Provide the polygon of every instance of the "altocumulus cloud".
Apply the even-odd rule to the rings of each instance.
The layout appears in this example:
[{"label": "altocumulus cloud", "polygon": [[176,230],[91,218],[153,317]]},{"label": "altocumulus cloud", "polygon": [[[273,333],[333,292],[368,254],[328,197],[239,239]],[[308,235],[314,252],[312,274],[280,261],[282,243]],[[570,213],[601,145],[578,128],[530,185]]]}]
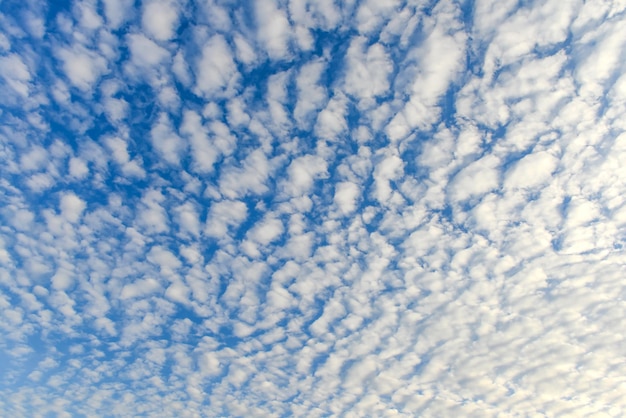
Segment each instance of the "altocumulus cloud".
[{"label": "altocumulus cloud", "polygon": [[150,416],[209,417],[444,416],[626,416],[626,291],[623,282],[626,258],[626,3],[618,1],[397,1],[134,1],[122,0],[46,2],[33,0],[0,3],[0,415],[13,417]]}]

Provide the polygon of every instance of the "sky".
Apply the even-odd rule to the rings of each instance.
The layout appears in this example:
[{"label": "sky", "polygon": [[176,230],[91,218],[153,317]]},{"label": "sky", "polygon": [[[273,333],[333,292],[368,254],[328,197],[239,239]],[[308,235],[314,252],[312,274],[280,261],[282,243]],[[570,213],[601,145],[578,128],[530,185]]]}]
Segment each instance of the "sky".
[{"label": "sky", "polygon": [[70,1],[0,0],[0,415],[14,417],[469,417],[546,416],[625,417],[626,413],[626,14],[625,0],[254,0],[74,0]]}]

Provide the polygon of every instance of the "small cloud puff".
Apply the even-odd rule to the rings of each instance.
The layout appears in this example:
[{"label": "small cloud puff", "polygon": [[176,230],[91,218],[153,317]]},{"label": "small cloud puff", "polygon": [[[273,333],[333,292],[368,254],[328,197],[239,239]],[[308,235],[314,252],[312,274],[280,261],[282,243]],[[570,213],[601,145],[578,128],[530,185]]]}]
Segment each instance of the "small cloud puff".
[{"label": "small cloud puff", "polygon": [[75,193],[69,192],[70,193],[65,193],[61,196],[59,205],[61,212],[61,216],[67,220],[68,222],[75,223],[79,221],[86,207],[85,201],[79,198]]},{"label": "small cloud puff", "polygon": [[145,31],[153,38],[160,41],[167,41],[174,37],[179,21],[179,15],[178,4],[173,1],[149,1],[144,3],[142,17],[142,25]]},{"label": "small cloud puff", "polygon": [[239,81],[239,76],[231,48],[222,35],[215,35],[207,40],[203,47],[201,55],[196,67],[196,91],[200,94],[204,95],[209,98],[216,96],[231,96],[235,87]]}]

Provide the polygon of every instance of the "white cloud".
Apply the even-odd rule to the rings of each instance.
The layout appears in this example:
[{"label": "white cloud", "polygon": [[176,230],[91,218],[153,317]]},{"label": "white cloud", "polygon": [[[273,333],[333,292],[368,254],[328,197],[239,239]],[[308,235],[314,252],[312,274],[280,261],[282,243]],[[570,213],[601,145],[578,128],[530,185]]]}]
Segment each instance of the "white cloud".
[{"label": "white cloud", "polygon": [[381,161],[377,165],[374,172],[375,185],[375,189],[374,193],[377,200],[382,204],[387,204],[391,202],[394,202],[398,199],[392,199],[392,194],[393,192],[390,184],[390,180],[395,180],[402,177],[404,169],[404,163],[397,155],[389,154]]},{"label": "white cloud", "polygon": [[81,179],[87,176],[89,172],[89,169],[86,163],[79,158],[73,157],[69,161],[69,172],[71,176],[76,178]]},{"label": "white cloud", "polygon": [[136,220],[138,224],[144,227],[148,231],[154,233],[162,233],[168,231],[169,227],[169,222],[167,214],[161,203],[163,203],[165,199],[161,192],[155,189],[153,189],[145,192],[141,200],[141,206]]},{"label": "white cloud", "polygon": [[[566,40],[570,25],[577,13],[579,6],[576,1],[570,1],[563,3],[556,1],[549,1],[526,10],[522,8],[515,10],[516,2],[510,2],[499,3],[496,8],[492,2],[485,2],[477,7],[476,19],[478,31],[489,41],[484,60],[484,66],[485,78],[489,80],[498,69],[522,58],[526,55],[532,53],[533,48],[548,47]],[[538,38],[536,33],[543,33],[546,35]]]},{"label": "white cloud", "polygon": [[341,182],[336,185],[335,188],[334,202],[338,207],[341,213],[345,215],[352,213],[356,208],[357,199],[358,199],[361,193],[359,186],[354,183],[350,182]]},{"label": "white cloud", "polygon": [[[466,35],[461,29],[454,17],[458,10],[440,12],[436,21],[429,22],[429,32],[424,42],[409,52],[403,71],[399,77],[412,79],[410,99],[405,103],[402,111],[396,114],[386,128],[385,132],[392,141],[397,141],[407,136],[415,128],[426,128],[437,121],[442,110],[437,106],[439,101],[449,87],[451,82],[458,76],[464,64]],[[444,3],[439,3],[435,8],[445,8]]]},{"label": "white cloud", "polygon": [[229,227],[236,227],[247,218],[248,214],[246,205],[240,201],[221,201],[213,204],[210,209],[207,218],[205,233],[209,236],[217,238],[223,238],[227,233]]},{"label": "white cloud", "polygon": [[340,94],[331,98],[324,109],[318,115],[314,131],[320,138],[331,140],[336,140],[338,135],[344,132],[347,128],[347,123],[345,119],[347,100],[344,95]]},{"label": "white cloud", "polygon": [[182,264],[176,255],[175,255],[170,251],[160,246],[153,246],[147,255],[147,259],[151,262],[158,265],[163,273],[169,275],[174,271],[181,267]]},{"label": "white cloud", "polygon": [[192,83],[189,66],[187,62],[183,53],[180,50],[174,57],[173,61],[172,70],[177,79],[187,87]]},{"label": "white cloud", "polygon": [[31,74],[27,66],[20,57],[19,55],[11,54],[11,55],[0,57],[0,73],[11,88],[24,97],[28,96],[29,92],[29,82],[31,79]]},{"label": "white cloud", "polygon": [[4,52],[9,50],[11,44],[8,38],[4,34],[0,34],[0,47],[2,50]]},{"label": "white cloud", "polygon": [[20,166],[23,171],[37,171],[44,168],[46,164],[47,166],[49,155],[45,148],[38,146],[34,146],[29,152],[22,155],[20,159]]},{"label": "white cloud", "polygon": [[228,156],[234,151],[237,143],[237,139],[233,135],[230,128],[227,125],[220,121],[214,121],[209,124],[210,130],[213,136],[213,142],[217,148],[223,155]]},{"label": "white cloud", "polygon": [[210,27],[219,32],[228,32],[232,30],[233,23],[229,14],[230,10],[226,7],[229,5],[215,0],[208,0],[201,4],[202,10],[204,15],[201,17],[205,18]]},{"label": "white cloud", "polygon": [[462,67],[465,49],[466,34],[459,32],[451,34],[445,27],[436,26],[423,45],[417,52],[417,56],[420,62],[418,75],[413,83],[412,89],[415,95],[430,105],[434,105],[439,98],[444,94],[450,83],[458,74]]},{"label": "white cloud", "polygon": [[118,122],[124,119],[128,113],[129,107],[128,103],[125,99],[106,98],[105,101],[104,106],[108,117],[114,122]]},{"label": "white cloud", "polygon": [[589,94],[595,97],[600,97],[605,93],[606,89],[605,84],[617,75],[623,74],[624,69],[624,65],[619,58],[625,49],[623,40],[626,33],[621,23],[613,24],[607,22],[597,33],[592,33],[591,39],[583,39],[592,45],[586,45],[585,56],[581,63],[577,66],[575,76],[582,86],[581,95],[585,96]]},{"label": "white cloud", "polygon": [[390,86],[389,81],[390,74],[393,70],[393,63],[390,59],[383,45],[379,43],[367,46],[367,39],[363,37],[357,37],[351,41],[346,57],[347,72],[345,78],[345,91],[350,94],[362,99],[369,99],[383,95],[388,92]]},{"label": "white cloud", "polygon": [[178,221],[181,231],[189,233],[195,236],[199,236],[201,230],[199,217],[196,209],[191,202],[186,202],[185,204],[178,206],[175,210],[178,216]]},{"label": "white cloud", "polygon": [[119,28],[127,19],[131,18],[134,13],[132,8],[133,0],[103,0],[104,7],[104,11],[108,24],[114,29]]},{"label": "white cloud", "polygon": [[247,40],[237,34],[234,39],[234,42],[237,60],[242,63],[248,65],[254,63],[257,59],[257,55],[254,49]]},{"label": "white cloud", "polygon": [[61,215],[69,222],[75,223],[79,221],[86,207],[86,203],[76,195],[70,192],[62,194],[60,201],[60,205]]},{"label": "white cloud", "polygon": [[85,2],[77,4],[75,13],[79,15],[79,25],[88,30],[96,30],[102,26],[102,19],[95,9],[95,5]]},{"label": "white cloud", "polygon": [[145,278],[147,279],[138,280],[132,283],[125,285],[122,290],[120,295],[120,299],[124,300],[132,298],[143,297],[150,294],[157,292],[162,289],[158,281],[152,278]]},{"label": "white cloud", "polygon": [[298,99],[293,114],[296,121],[301,128],[307,128],[309,120],[315,112],[322,106],[326,99],[326,89],[320,84],[320,80],[322,73],[326,68],[326,63],[322,61],[313,61],[302,66],[297,77],[296,83],[298,90]]},{"label": "white cloud", "polygon": [[177,281],[168,287],[165,293],[165,296],[174,301],[185,304],[189,303],[188,297],[189,295],[189,289],[181,281]]},{"label": "white cloud", "polygon": [[284,229],[282,222],[278,219],[270,217],[266,217],[262,222],[256,224],[254,228],[247,234],[248,237],[262,245],[267,245],[277,239],[283,233]]},{"label": "white cloud", "polygon": [[525,189],[533,188],[548,183],[553,173],[556,169],[558,162],[556,158],[546,151],[539,151],[525,156],[515,164],[512,168],[507,171],[503,187],[516,189],[520,188]]},{"label": "white cloud", "polygon": [[57,51],[57,55],[63,63],[63,68],[67,77],[72,84],[82,90],[87,91],[93,88],[93,86],[107,70],[107,62],[102,56],[84,48],[78,46],[73,49],[67,48],[63,48]]},{"label": "white cloud", "polygon": [[282,59],[287,58],[290,54],[289,45],[292,34],[291,26],[284,11],[278,8],[274,0],[260,0],[255,3],[256,20],[258,27],[258,38],[260,42],[264,47],[271,59]]},{"label": "white cloud", "polygon": [[193,159],[193,166],[194,170],[201,173],[206,172],[211,172],[216,161],[219,156],[219,152],[209,140],[206,129],[202,124],[200,116],[194,111],[186,110],[184,114],[183,122],[180,128],[180,132],[184,135],[188,137],[191,149],[191,155]]},{"label": "white cloud", "polygon": [[231,126],[238,127],[247,125],[250,121],[250,117],[245,110],[245,106],[241,98],[234,98],[228,102],[228,121]]},{"label": "white cloud", "polygon": [[267,98],[269,113],[273,123],[271,127],[275,130],[282,131],[288,129],[290,123],[288,114],[284,106],[287,99],[287,89],[289,81],[290,72],[280,72],[269,77],[267,91]]},{"label": "white cloud", "polygon": [[32,36],[39,39],[43,38],[46,32],[46,27],[45,20],[40,16],[29,11],[25,13],[24,12],[23,16],[27,30]]},{"label": "white cloud", "polygon": [[109,137],[105,139],[106,146],[110,149],[112,154],[113,158],[117,163],[122,165],[126,163],[130,160],[130,157],[127,149],[127,145],[125,141],[118,137]]},{"label": "white cloud", "polygon": [[178,92],[173,86],[163,86],[158,95],[158,99],[162,106],[164,108],[174,112],[178,110],[180,106],[181,102]]},{"label": "white cloud", "polygon": [[305,27],[318,28],[326,30],[334,29],[340,23],[342,11],[337,6],[333,0],[320,0],[316,1],[306,0],[291,0],[289,3],[290,18],[295,22]]},{"label": "white cloud", "polygon": [[390,18],[397,9],[399,5],[398,0],[382,1],[368,0],[360,3],[356,16],[357,27],[360,33],[368,34],[371,33],[376,29],[381,26],[384,21]]},{"label": "white cloud", "polygon": [[479,160],[472,163],[464,168],[456,174],[450,186],[450,197],[453,201],[458,202],[484,195],[484,194],[497,188],[499,184],[499,174],[498,170],[499,164],[499,160],[493,156],[486,156]]},{"label": "white cloud", "polygon": [[229,199],[234,199],[242,197],[248,194],[261,194],[267,192],[269,189],[266,183],[272,168],[270,163],[262,150],[255,150],[247,156],[243,163],[241,168],[227,167],[224,171],[220,179],[219,184],[220,192]]},{"label": "white cloud", "polygon": [[307,193],[312,186],[314,181],[327,176],[327,164],[325,160],[318,156],[312,155],[307,155],[298,158],[291,162],[288,168],[289,179],[283,182],[283,187],[286,192],[293,196],[301,196]]},{"label": "white cloud", "polygon": [[132,62],[139,67],[149,67],[156,66],[168,59],[170,55],[168,51],[143,35],[141,34],[131,34],[127,38],[132,57]]},{"label": "white cloud", "polygon": [[59,268],[56,272],[51,279],[51,284],[53,289],[62,291],[67,290],[74,284],[74,277],[75,273],[72,270],[64,268]]},{"label": "white cloud", "polygon": [[196,77],[196,90],[207,97],[232,96],[232,90],[237,86],[239,80],[239,76],[230,47],[226,42],[223,36],[219,35],[214,35],[203,46],[201,58],[197,64],[195,73]]},{"label": "white cloud", "polygon": [[150,132],[150,137],[152,145],[162,159],[171,164],[178,165],[182,156],[182,154],[186,152],[187,143],[174,132],[169,116],[165,113],[161,113],[158,120],[153,126]]},{"label": "white cloud", "polygon": [[174,37],[178,24],[179,14],[178,5],[172,1],[149,1],[144,4],[142,16],[142,26],[147,33],[155,39],[162,41],[166,41]]},{"label": "white cloud", "polygon": [[46,173],[38,173],[29,177],[26,182],[27,186],[34,191],[40,192],[48,189],[52,187],[55,183],[54,178],[50,175]]}]

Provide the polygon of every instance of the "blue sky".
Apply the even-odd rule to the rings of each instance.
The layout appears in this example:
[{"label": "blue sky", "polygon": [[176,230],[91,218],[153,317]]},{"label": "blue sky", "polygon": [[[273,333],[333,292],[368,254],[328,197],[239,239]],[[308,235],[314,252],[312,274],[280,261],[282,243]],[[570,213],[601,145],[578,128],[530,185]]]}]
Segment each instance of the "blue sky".
[{"label": "blue sky", "polygon": [[97,0],[54,2],[28,0],[0,2],[0,407],[0,415],[16,417],[267,417],[624,416],[626,412],[625,268],[626,209],[626,2],[615,0],[477,1],[291,0],[287,1]]}]

